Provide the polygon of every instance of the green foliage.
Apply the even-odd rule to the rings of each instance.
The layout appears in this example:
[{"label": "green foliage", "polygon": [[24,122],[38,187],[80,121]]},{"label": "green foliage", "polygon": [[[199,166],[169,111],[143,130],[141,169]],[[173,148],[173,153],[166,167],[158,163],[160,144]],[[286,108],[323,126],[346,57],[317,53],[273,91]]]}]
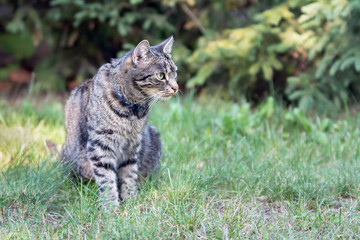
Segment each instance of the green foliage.
[{"label": "green foliage", "polygon": [[[300,107],[304,110],[315,108],[326,111],[328,106],[334,106],[338,108],[360,94],[360,84],[358,77],[360,70],[360,46],[358,37],[360,16],[360,2],[356,1],[340,0],[322,1],[324,0],[312,1],[301,0],[297,1],[284,1],[278,5],[274,4],[268,9],[258,13],[252,18],[254,22],[239,28],[232,28],[222,31],[220,35],[205,35],[199,42],[198,47],[189,60],[200,67],[194,77],[189,80],[187,87],[193,87],[214,82],[221,77],[223,85],[227,86],[228,92],[234,96],[238,96],[240,91],[250,91],[260,85],[262,81],[270,82],[269,87],[275,87],[278,92],[287,96],[289,100],[298,102]],[[286,92],[279,88],[286,83]]]},{"label": "green foliage", "polygon": [[119,57],[143,39],[148,39],[154,45],[170,35],[175,35],[176,41],[173,56],[179,67],[179,81],[182,86],[199,90],[221,88],[230,99],[242,99],[244,95],[249,100],[258,100],[273,94],[278,94],[287,101],[295,104],[303,111],[316,109],[324,112],[334,110],[357,100],[360,95],[360,84],[358,80],[360,69],[360,47],[359,40],[360,2],[355,0],[268,0],[264,1],[232,0],[207,2],[202,0],[167,0],[151,2],[142,0],[118,1],[51,0],[48,5],[38,0],[33,4],[23,1],[7,1],[2,5],[6,13],[0,21],[0,50],[16,56],[16,60],[7,64],[4,69],[0,69],[0,78],[4,79],[11,70],[37,56],[39,47],[44,41],[51,51],[35,63],[31,70],[36,73],[35,89],[42,90],[51,88],[61,90],[70,82],[80,82],[94,75],[99,66],[113,57]]},{"label": "green foliage", "polygon": [[[131,49],[140,41],[145,38],[156,44],[173,33],[175,29],[174,22],[168,20],[169,16],[163,12],[170,9],[160,3],[147,3],[138,0],[132,1],[103,1],[88,2],[81,0],[72,1],[68,0],[53,0],[48,3],[39,1],[35,3],[20,1],[5,1],[3,6],[7,13],[6,17],[0,20],[0,51],[9,54],[16,56],[16,60],[6,64],[6,68],[16,65],[23,67],[23,62],[31,60],[32,64],[24,67],[35,72],[35,89],[40,90],[52,89],[57,90],[64,90],[65,81],[73,81],[80,82],[96,73],[97,68],[112,57],[116,57]],[[41,48],[45,45],[49,50],[48,54],[43,54]],[[10,68],[0,75],[1,79],[5,79]]]},{"label": "green foliage", "polygon": [[308,59],[315,63],[316,68],[309,69],[308,72],[289,78],[287,92],[291,100],[299,100],[300,106],[305,108],[311,105],[319,104],[320,109],[325,105],[320,103],[333,103],[339,108],[341,104],[349,102],[353,96],[359,94],[359,84],[358,77],[360,70],[360,46],[357,42],[360,29],[359,23],[360,19],[360,3],[357,1],[334,0],[332,1],[320,1],[309,4],[301,8],[302,14],[298,20],[304,31],[303,35],[306,35],[304,46],[308,52]]},{"label": "green foliage", "polygon": [[[136,6],[143,2],[142,0],[134,0],[129,3],[125,1],[121,2],[114,1],[94,2],[87,3],[82,0],[75,1],[65,0],[52,0],[51,5],[55,8],[51,9],[56,12],[60,12],[60,19],[67,19],[73,22],[73,26],[77,28],[82,24],[85,24],[92,20],[96,20],[109,26],[115,28],[120,36],[128,36],[133,29],[133,25],[140,22],[143,29],[148,31],[151,27],[155,27],[164,31],[174,31],[174,27],[166,21],[166,16],[155,11],[155,8],[145,8],[141,9]],[[60,9],[67,9],[70,7],[72,11],[64,14]]]},{"label": "green foliage", "polygon": [[201,42],[196,52],[191,56],[191,61],[202,66],[196,76],[188,81],[188,86],[191,87],[198,84],[197,79],[201,77],[203,67],[213,63],[217,65],[218,67],[213,67],[208,75],[219,70],[220,67],[226,67],[228,74],[222,77],[225,81],[228,77],[228,87],[235,91],[229,91],[234,95],[238,94],[239,88],[245,90],[249,85],[253,85],[262,79],[269,81],[273,80],[274,71],[279,71],[284,69],[285,73],[289,71],[288,68],[284,68],[284,63],[280,61],[279,55],[285,53],[293,48],[299,40],[298,35],[293,31],[287,31],[289,26],[294,27],[294,15],[289,9],[290,5],[285,3],[271,9],[255,15],[254,20],[256,23],[239,28],[224,30],[221,35],[217,37],[205,37]]},{"label": "green foliage", "polygon": [[28,34],[17,35],[11,34],[0,34],[0,50],[3,50],[13,54],[18,59],[23,59],[31,56],[34,52],[34,45],[33,47],[31,36]]}]

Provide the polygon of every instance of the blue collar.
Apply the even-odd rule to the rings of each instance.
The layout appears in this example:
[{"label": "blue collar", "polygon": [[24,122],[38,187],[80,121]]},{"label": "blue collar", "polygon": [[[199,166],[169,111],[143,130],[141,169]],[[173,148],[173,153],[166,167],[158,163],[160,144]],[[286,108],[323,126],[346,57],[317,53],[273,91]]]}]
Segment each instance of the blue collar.
[{"label": "blue collar", "polygon": [[117,94],[124,104],[130,108],[131,109],[137,112],[138,111],[142,108],[141,107],[137,105],[136,104],[132,105],[128,103],[122,98],[117,89],[114,83],[115,82],[112,82],[115,90]]}]

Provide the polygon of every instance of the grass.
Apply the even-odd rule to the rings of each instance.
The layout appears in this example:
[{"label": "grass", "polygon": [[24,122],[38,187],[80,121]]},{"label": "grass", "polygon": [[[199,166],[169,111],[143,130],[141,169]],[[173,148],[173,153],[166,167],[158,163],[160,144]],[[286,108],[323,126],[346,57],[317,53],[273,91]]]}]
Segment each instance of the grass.
[{"label": "grass", "polygon": [[35,104],[31,99],[23,100],[10,107],[4,99],[0,101],[0,239],[7,239],[184,239],[238,239],[242,238],[261,239],[279,238],[294,239],[360,239],[360,211],[359,197],[360,183],[360,114],[334,119],[306,115],[298,109],[287,109],[276,106],[272,98],[255,110],[251,110],[248,104],[237,105],[208,99],[195,100],[189,97],[183,99],[174,99],[155,106],[149,121],[160,129],[164,143],[162,169],[159,176],[142,184],[140,194],[134,199],[122,204],[118,211],[110,211],[100,208],[102,203],[93,184],[77,184],[69,180],[57,160],[55,153],[46,149],[47,141],[55,142],[61,145],[65,138],[62,104],[46,98],[41,104]]}]

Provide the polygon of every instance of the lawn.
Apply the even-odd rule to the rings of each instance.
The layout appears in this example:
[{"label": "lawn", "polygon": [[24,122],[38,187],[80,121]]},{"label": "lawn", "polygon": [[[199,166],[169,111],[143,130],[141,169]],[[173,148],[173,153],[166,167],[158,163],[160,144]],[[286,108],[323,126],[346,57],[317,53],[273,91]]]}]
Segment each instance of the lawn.
[{"label": "lawn", "polygon": [[[360,113],[352,111],[330,118],[303,113],[300,109],[275,105],[272,97],[254,110],[247,103],[235,104],[209,99],[179,98],[157,104],[153,109],[149,121],[161,131],[164,144],[162,166],[159,176],[142,182],[140,194],[134,199],[123,203],[117,211],[103,209],[94,184],[84,184],[71,181],[59,163],[56,154],[65,137],[64,127],[63,104],[48,96],[42,100],[25,99],[10,104],[4,99],[0,99],[0,239],[181,239],[238,239],[243,238],[260,239],[329,239],[360,238],[360,147]],[[53,143],[58,143],[57,147],[52,148]]]}]

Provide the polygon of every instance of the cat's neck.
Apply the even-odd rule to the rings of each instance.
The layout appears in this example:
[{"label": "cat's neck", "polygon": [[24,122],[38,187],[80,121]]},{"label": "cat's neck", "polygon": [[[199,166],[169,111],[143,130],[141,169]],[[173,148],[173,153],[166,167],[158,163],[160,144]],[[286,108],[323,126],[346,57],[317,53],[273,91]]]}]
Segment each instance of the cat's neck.
[{"label": "cat's neck", "polygon": [[[98,72],[94,77],[94,93],[99,96],[103,99],[108,99],[105,101],[110,101],[115,110],[120,112],[126,115],[130,115],[135,116],[140,119],[146,118],[149,112],[149,104],[146,100],[146,96],[137,89],[134,86],[130,81],[132,80],[127,76],[125,71],[121,70],[119,71],[123,66],[121,63],[115,66],[112,64],[106,64],[101,67]],[[112,71],[116,66],[117,71]]]}]

